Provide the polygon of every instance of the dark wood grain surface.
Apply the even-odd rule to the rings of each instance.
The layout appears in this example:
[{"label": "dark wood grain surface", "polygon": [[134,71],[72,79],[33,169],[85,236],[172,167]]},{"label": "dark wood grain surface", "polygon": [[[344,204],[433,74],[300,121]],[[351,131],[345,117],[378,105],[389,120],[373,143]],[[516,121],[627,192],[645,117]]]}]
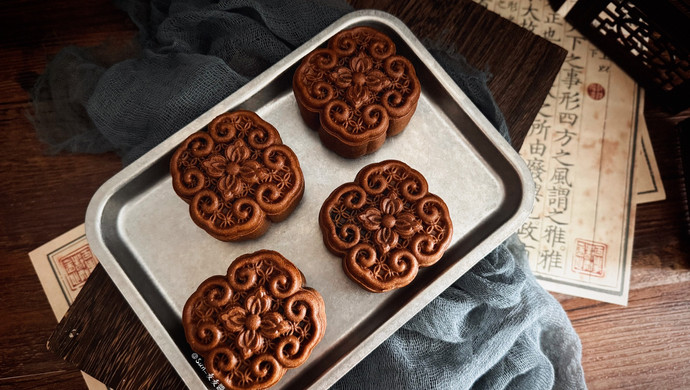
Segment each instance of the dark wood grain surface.
[{"label": "dark wood grain surface", "polygon": [[76,364],[84,371],[117,389],[138,389],[142,388],[161,389],[173,389],[184,388],[184,384],[169,364],[152,337],[148,333],[102,267],[99,264],[90,277],[88,283],[77,298],[48,341],[47,347],[67,360]]},{"label": "dark wood grain surface", "polygon": [[2,61],[0,74],[0,204],[0,389],[40,389],[45,388],[80,389],[85,387],[83,378],[75,367],[46,349],[46,343],[57,323],[29,259],[28,252],[83,222],[89,198],[103,182],[121,168],[120,160],[115,154],[46,156],[44,145],[38,141],[29,119],[29,91],[49,59],[63,47],[70,44],[84,46],[97,45],[107,39],[132,39],[134,28],[124,13],[115,11],[106,1],[94,2],[94,7],[85,7],[79,2],[12,1],[4,1],[0,6],[0,57]]},{"label": "dark wood grain surface", "polygon": [[[104,0],[92,0],[87,8],[75,0],[57,0],[50,2],[12,0],[3,2],[0,17],[4,32],[0,47],[4,63],[0,71],[0,119],[2,126],[0,169],[0,355],[0,389],[33,389],[40,388],[85,389],[84,383],[74,363],[111,385],[120,388],[176,388],[181,384],[103,270],[99,266],[64,321],[58,327],[28,256],[29,251],[83,222],[88,201],[99,186],[122,167],[115,154],[87,155],[64,154],[46,155],[44,146],[37,139],[29,119],[29,90],[49,59],[66,45],[94,46],[106,40],[127,42],[136,30],[126,15]],[[582,340],[584,369],[590,389],[633,388],[689,388],[690,382],[690,302],[685,295],[690,287],[690,253],[677,132],[673,125],[686,115],[669,116],[649,102],[646,115],[667,195],[667,201],[638,206],[630,299],[628,308],[558,295]],[[458,50],[476,67],[489,70],[494,76],[489,85],[509,124],[515,146],[520,144],[545,96],[564,52],[467,1],[442,1],[390,2],[354,1],[355,6],[383,8],[402,19],[421,38],[435,39]],[[55,330],[49,346],[73,363],[68,363],[46,349],[46,342]]]}]

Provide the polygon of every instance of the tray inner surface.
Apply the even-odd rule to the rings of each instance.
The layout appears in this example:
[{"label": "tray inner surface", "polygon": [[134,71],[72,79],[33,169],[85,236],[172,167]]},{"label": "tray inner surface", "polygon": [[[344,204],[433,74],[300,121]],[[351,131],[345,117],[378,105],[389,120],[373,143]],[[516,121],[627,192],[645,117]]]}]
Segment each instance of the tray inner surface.
[{"label": "tray inner surface", "polygon": [[[272,79],[261,90],[238,106],[226,109],[252,109],[277,128],[284,143],[291,147],[298,157],[305,176],[306,188],[300,205],[288,219],[272,226],[261,239],[238,243],[225,243],[212,238],[194,224],[188,214],[188,205],[174,193],[168,171],[168,163],[172,151],[155,160],[145,171],[120,187],[106,203],[101,224],[106,245],[184,355],[194,364],[181,327],[181,310],[186,300],[201,282],[211,275],[224,274],[231,261],[240,255],[262,249],[277,250],[297,265],[306,277],[307,285],[319,291],[325,300],[328,326],[324,338],[305,365],[289,371],[276,387],[281,388],[304,387],[324,374],[346,355],[375,334],[377,329],[458,262],[472,249],[515,214],[523,195],[519,174],[449,94],[426,65],[419,61],[411,49],[383,24],[373,26],[385,31],[395,40],[399,52],[412,59],[423,87],[417,110],[405,132],[390,139],[375,154],[354,160],[343,159],[323,147],[316,133],[307,128],[301,118],[291,90],[291,80],[296,64]],[[362,166],[386,159],[399,159],[421,172],[429,181],[429,191],[442,197],[448,205],[454,225],[453,241],[444,258],[430,268],[422,269],[411,285],[393,292],[377,294],[367,292],[348,279],[342,271],[341,260],[325,249],[318,223],[318,213],[323,200],[340,184],[352,181]]]}]

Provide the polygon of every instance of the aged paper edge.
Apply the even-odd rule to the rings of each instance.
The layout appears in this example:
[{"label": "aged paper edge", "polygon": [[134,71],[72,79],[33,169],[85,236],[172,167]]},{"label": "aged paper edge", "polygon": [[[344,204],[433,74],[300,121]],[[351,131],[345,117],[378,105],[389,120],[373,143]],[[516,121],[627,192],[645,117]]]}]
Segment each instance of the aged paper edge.
[{"label": "aged paper edge", "polygon": [[67,295],[59,281],[59,276],[56,272],[49,258],[50,254],[75,242],[85,237],[84,225],[82,224],[63,234],[29,253],[29,256],[36,271],[55,316],[58,321],[62,318],[67,311],[71,303]]},{"label": "aged paper edge", "polygon": [[[85,233],[84,224],[76,227],[34,250],[29,253],[30,259],[40,281],[57,321],[60,321],[67,311],[71,303],[68,297],[59,281],[59,276],[56,272],[49,258],[50,254],[75,242],[84,239],[85,241]],[[82,371],[82,375],[89,390],[106,390],[109,388],[86,373]]]},{"label": "aged paper edge", "polygon": [[[664,200],[666,199],[665,189],[662,182],[657,161],[652,145],[647,125],[644,116],[644,111],[641,104],[638,115],[638,147],[642,149],[638,154],[644,158],[635,162],[635,175],[639,178],[644,176],[649,178],[649,180],[652,184],[652,188],[639,188],[641,180],[638,180],[636,187],[637,195],[637,204],[641,204],[646,203]],[[641,95],[643,100],[644,94]]]},{"label": "aged paper edge", "polygon": [[621,258],[621,276],[619,284],[615,290],[588,286],[563,280],[554,279],[535,274],[538,281],[546,290],[615,304],[627,306],[629,291],[634,233],[637,201],[636,178],[634,173],[635,161],[637,155],[638,135],[638,123],[639,117],[637,108],[640,104],[642,87],[637,86],[635,99],[634,120],[632,128],[633,134],[631,138],[630,155],[627,166],[628,196],[626,214],[623,219],[627,221],[622,238],[622,250],[624,254]]}]

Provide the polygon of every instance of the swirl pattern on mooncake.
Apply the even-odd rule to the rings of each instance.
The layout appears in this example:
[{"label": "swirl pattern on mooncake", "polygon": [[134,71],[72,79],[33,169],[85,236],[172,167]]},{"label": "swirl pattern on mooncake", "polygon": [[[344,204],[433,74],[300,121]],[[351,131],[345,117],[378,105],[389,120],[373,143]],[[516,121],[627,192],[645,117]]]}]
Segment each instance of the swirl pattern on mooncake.
[{"label": "swirl pattern on mooncake", "polygon": [[289,147],[284,145],[277,130],[251,111],[235,111],[218,116],[206,128],[191,135],[177,148],[170,161],[173,188],[177,194],[189,204],[190,215],[195,223],[215,238],[225,241],[233,241],[256,238],[265,233],[271,222],[283,221],[298,204],[304,192],[304,179],[297,157]]},{"label": "swirl pattern on mooncake", "polygon": [[332,253],[342,256],[344,270],[349,277],[371,292],[383,292],[407,285],[414,279],[420,267],[430,266],[441,258],[451,240],[453,229],[448,208],[441,198],[428,192],[428,184],[421,174],[400,161],[389,160],[365,166],[358,174],[354,182],[343,184],[331,193],[322,206],[319,219],[325,245]]},{"label": "swirl pattern on mooncake", "polygon": [[304,277],[294,264],[275,251],[263,250],[238,257],[229,267],[226,275],[213,276],[204,281],[187,301],[184,307],[182,320],[186,338],[192,349],[204,358],[205,369],[227,389],[242,389],[255,390],[267,388],[278,382],[287,370],[303,364],[324,335],[326,324],[325,306],[322,297],[317,291],[303,286]]},{"label": "swirl pattern on mooncake", "polygon": [[318,131],[323,144],[343,157],[354,158],[374,152],[382,146],[386,138],[402,132],[415,111],[421,91],[420,84],[412,64],[407,58],[396,54],[396,46],[388,36],[370,27],[357,27],[338,33],[329,40],[327,48],[316,49],[305,57],[293,77],[293,89],[302,117],[311,128]]}]

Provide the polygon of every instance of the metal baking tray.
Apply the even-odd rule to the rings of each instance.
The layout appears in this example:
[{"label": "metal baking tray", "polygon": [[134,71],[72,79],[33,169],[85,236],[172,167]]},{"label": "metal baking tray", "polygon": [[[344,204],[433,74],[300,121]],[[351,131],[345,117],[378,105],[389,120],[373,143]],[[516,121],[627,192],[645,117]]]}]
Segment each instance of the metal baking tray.
[{"label": "metal baking tray", "polygon": [[[95,194],[86,213],[86,234],[93,251],[169,361],[189,388],[213,388],[199,360],[186,343],[181,323],[181,312],[186,300],[206,277],[225,273],[230,262],[238,256],[261,249],[275,249],[289,259],[305,274],[307,285],[321,292],[326,304],[327,328],[323,339],[303,366],[289,370],[274,388],[324,388],[331,385],[518,228],[531,211],[535,189],[525,164],[402,22],[385,12],[366,10],[348,14],[110,179]],[[288,219],[272,226],[262,238],[239,243],[217,241],[194,224],[189,216],[187,204],[173,192],[168,165],[173,149],[190,134],[206,126],[215,116],[234,109],[251,109],[278,128],[283,141],[297,154],[307,184],[301,203]],[[323,200],[341,183],[350,182],[364,165],[392,158],[401,160],[422,173],[429,181],[429,191],[446,200],[454,225],[454,237],[444,257],[432,267],[421,269],[412,284],[392,292],[378,294],[367,292],[345,276],[340,259],[326,250],[318,224],[318,213]],[[363,25],[374,27],[390,36],[401,54],[412,60],[423,89],[416,111],[404,133],[388,139],[379,151],[355,160],[344,159],[322,147],[317,134],[303,123],[291,87],[292,76],[301,59],[340,30]]]}]

